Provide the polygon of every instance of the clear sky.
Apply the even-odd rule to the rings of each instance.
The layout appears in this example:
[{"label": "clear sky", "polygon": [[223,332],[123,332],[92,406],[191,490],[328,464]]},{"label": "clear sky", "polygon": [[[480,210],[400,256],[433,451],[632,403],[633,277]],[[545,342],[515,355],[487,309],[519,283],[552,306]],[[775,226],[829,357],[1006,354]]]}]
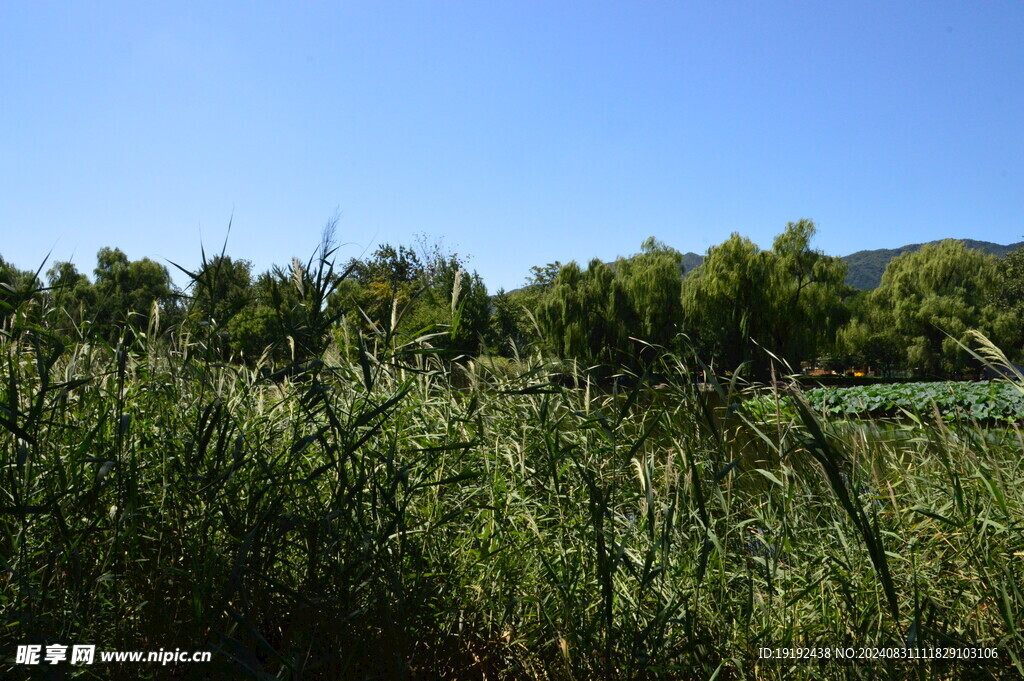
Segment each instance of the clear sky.
[{"label": "clear sky", "polygon": [[118,246],[130,256],[197,265],[201,243],[216,251],[233,216],[228,252],[262,269],[313,253],[323,224],[337,212],[344,258],[384,242],[412,244],[419,232],[471,258],[490,289],[519,287],[533,264],[632,254],[650,234],[681,250],[702,253],[737,230],[766,248],[788,221],[812,217],[820,227],[816,246],[834,255],[953,236],[1009,243],[1024,237],[1024,2],[1002,2],[552,2],[179,2],[8,2],[0,4],[0,255],[22,267],[36,267],[49,252],[91,274],[99,247]]}]

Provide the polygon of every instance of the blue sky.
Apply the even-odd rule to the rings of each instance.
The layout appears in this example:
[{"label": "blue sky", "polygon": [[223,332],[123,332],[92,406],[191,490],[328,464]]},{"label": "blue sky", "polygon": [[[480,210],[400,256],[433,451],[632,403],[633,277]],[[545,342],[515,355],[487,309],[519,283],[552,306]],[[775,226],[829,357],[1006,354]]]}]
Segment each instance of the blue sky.
[{"label": "blue sky", "polygon": [[3,3],[0,7],[0,255],[22,267],[35,267],[48,252],[91,273],[99,247],[118,246],[130,256],[196,265],[201,245],[218,250],[233,215],[228,253],[253,261],[257,270],[313,253],[323,224],[337,212],[344,258],[384,242],[412,244],[420,232],[471,258],[491,290],[519,287],[533,264],[628,255],[650,234],[683,251],[703,252],[737,230],[766,248],[787,222],[807,217],[819,224],[817,246],[833,255],[952,236],[1011,243],[1024,237],[1024,3],[1018,2],[546,2],[138,3]]}]

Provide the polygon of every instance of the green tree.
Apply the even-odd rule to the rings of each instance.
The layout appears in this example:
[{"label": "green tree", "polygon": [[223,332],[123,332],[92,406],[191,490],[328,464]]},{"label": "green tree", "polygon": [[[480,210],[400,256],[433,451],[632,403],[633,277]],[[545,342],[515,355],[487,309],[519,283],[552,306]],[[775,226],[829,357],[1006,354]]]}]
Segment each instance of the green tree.
[{"label": "green tree", "polygon": [[681,315],[680,295],[682,278],[681,254],[652,238],[644,242],[640,253],[629,258],[620,258],[610,264],[594,259],[584,271],[574,261],[562,266],[542,294],[537,315],[542,331],[555,352],[561,356],[575,358],[594,364],[619,365],[637,368],[644,362],[651,346],[672,347],[678,334]]},{"label": "green tree", "polygon": [[621,364],[619,334],[620,321],[612,316],[611,307],[613,273],[608,265],[598,259],[593,259],[583,271],[574,261],[563,266],[544,298],[538,311],[538,318],[545,336],[557,354],[563,357],[579,359],[594,364]]},{"label": "green tree", "polygon": [[684,281],[682,299],[684,314],[697,350],[712,359],[720,369],[731,370],[747,364],[755,377],[765,378],[770,374],[771,357],[766,350],[786,360],[792,368],[799,369],[802,361],[813,358],[831,342],[835,331],[845,319],[842,301],[847,289],[843,282],[846,269],[841,259],[827,256],[809,245],[817,229],[810,219],[788,223],[783,233],[776,237],[771,251],[762,251],[753,242],[735,233],[725,242],[710,249],[701,267]]},{"label": "green tree", "polygon": [[227,323],[227,329],[231,353],[240,360],[251,365],[257,363],[265,354],[273,363],[288,362],[292,356],[282,321],[282,313],[275,309],[271,294],[272,278],[279,274],[273,271],[261,274],[253,286],[252,302],[232,317]]},{"label": "green tree", "polygon": [[[624,308],[618,316],[626,322],[626,341],[635,344],[630,338],[635,338],[665,348],[674,347],[682,318],[681,293],[683,273],[682,254],[650,236],[641,246],[641,253],[630,258],[617,260],[614,267],[615,283],[623,295],[614,302],[624,303]],[[635,351],[643,355],[643,346],[638,346]]]},{"label": "green tree", "polygon": [[304,265],[295,257],[287,270],[276,266],[259,276],[252,287],[249,303],[233,315],[227,326],[233,352],[249,363],[257,362],[265,353],[273,363],[290,365],[291,369],[300,370],[302,364],[321,357],[331,341],[333,329],[339,320],[339,311],[327,302],[344,279],[347,271],[339,274],[334,271],[332,256],[334,251],[331,230],[325,228],[325,236],[319,252]]},{"label": "green tree", "polygon": [[189,315],[218,327],[225,325],[237,314],[252,302],[254,293],[252,289],[251,263],[246,260],[235,260],[228,256],[220,254],[204,262],[197,272],[189,274],[192,276],[191,298],[189,306]]},{"label": "green tree", "polygon": [[870,294],[867,307],[854,322],[877,330],[867,338],[890,334],[902,349],[900,360],[905,367],[920,376],[939,377],[961,374],[972,365],[970,356],[957,342],[971,344],[969,329],[979,329],[998,344],[1005,345],[1020,326],[1012,311],[997,303],[1000,280],[1000,266],[995,256],[971,249],[954,240],[946,240],[938,244],[925,245],[920,250],[897,257],[888,264],[879,287]]},{"label": "green tree", "polygon": [[395,247],[385,244],[376,249],[372,255],[364,260],[352,259],[347,267],[352,276],[334,292],[329,302],[332,308],[345,315],[352,326],[367,333],[378,331],[388,333],[391,329],[392,323],[426,284],[426,268],[415,251],[404,246]]},{"label": "green tree", "polygon": [[1019,320],[1024,319],[1024,247],[1008,254],[999,261],[998,276],[995,295],[993,301],[1002,318],[1017,322],[1003,332],[1004,351],[1016,361],[1024,361],[1024,327]]},{"label": "green tree", "polygon": [[86,332],[86,324],[92,321],[97,305],[97,296],[96,289],[85,274],[79,272],[73,263],[61,261],[54,264],[47,272],[50,297],[56,312],[54,324],[63,331],[75,335]]},{"label": "green tree", "polygon": [[885,312],[872,299],[870,291],[860,291],[848,300],[849,321],[837,334],[837,353],[842,358],[837,369],[848,369],[854,367],[868,369],[890,377],[897,370],[902,369],[905,363],[905,346],[903,340],[890,325]]},{"label": "green tree", "polygon": [[[191,280],[183,309],[181,329],[186,330],[203,341],[208,349],[223,360],[229,359],[238,349],[237,344],[233,345],[229,327],[232,319],[253,303],[255,296],[251,274],[251,262],[244,260],[234,260],[223,252],[208,259],[204,251],[200,267],[194,272],[177,265]],[[249,324],[242,325],[247,329],[252,329],[251,319]]]},{"label": "green tree", "polygon": [[482,340],[487,336],[490,319],[490,303],[485,286],[477,273],[466,271],[463,258],[421,238],[420,251],[404,246],[381,245],[368,259],[350,261],[351,279],[340,285],[330,299],[330,304],[349,330],[371,336],[392,336],[399,342],[433,333],[430,343],[450,356],[478,354]]},{"label": "green tree", "polygon": [[172,285],[167,268],[147,258],[131,262],[120,249],[102,248],[97,255],[97,265],[95,269],[96,317],[97,324],[106,331],[109,339],[115,340],[125,328],[146,330],[152,320],[153,312],[170,311],[174,304]]},{"label": "green tree", "polygon": [[449,254],[442,258],[429,260],[425,268],[422,285],[409,312],[402,320],[401,328],[408,334],[434,331],[444,333],[431,339],[431,344],[445,350],[450,357],[462,355],[474,356],[479,353],[490,322],[490,300],[482,278],[475,272],[471,273],[464,269],[464,263],[457,255]]},{"label": "green tree", "polygon": [[513,350],[520,351],[535,339],[528,310],[533,309],[526,299],[532,293],[521,290],[510,292],[500,289],[491,299],[491,307],[492,311],[488,333],[488,342],[492,349],[505,356],[512,356]]},{"label": "green tree", "polygon": [[770,256],[748,239],[734,232],[729,239],[709,250],[701,266],[684,280],[681,300],[687,327],[691,333],[696,350],[719,370],[730,371],[753,362],[757,347],[753,341],[768,339],[768,308],[771,302],[771,269]]},{"label": "green tree", "polygon": [[531,274],[527,279],[527,286],[531,288],[538,288],[542,290],[546,289],[553,285],[562,266],[561,261],[556,261],[542,266],[533,266],[530,268]]},{"label": "green tree", "polygon": [[488,338],[489,344],[502,355],[511,356],[513,349],[520,351],[539,340],[536,313],[547,292],[553,285],[562,266],[561,262],[556,261],[543,266],[533,266],[524,287],[511,291],[499,290],[491,300],[492,313]]},{"label": "green tree", "polygon": [[848,321],[848,314],[842,300],[852,291],[844,284],[847,266],[840,258],[828,256],[810,246],[817,229],[811,220],[802,219],[795,223],[790,222],[783,233],[775,238],[771,253],[771,289],[774,314],[768,320],[771,346],[795,368],[799,369],[804,360],[813,359],[833,342],[835,332]]},{"label": "green tree", "polygon": [[43,299],[41,293],[42,287],[36,272],[21,270],[0,257],[0,326],[4,326],[19,313],[30,315],[36,321],[40,312],[40,304]]},{"label": "green tree", "polygon": [[999,263],[999,268],[998,288],[996,298],[998,302],[1007,307],[1024,308],[1024,248],[1020,248],[1006,255]]}]

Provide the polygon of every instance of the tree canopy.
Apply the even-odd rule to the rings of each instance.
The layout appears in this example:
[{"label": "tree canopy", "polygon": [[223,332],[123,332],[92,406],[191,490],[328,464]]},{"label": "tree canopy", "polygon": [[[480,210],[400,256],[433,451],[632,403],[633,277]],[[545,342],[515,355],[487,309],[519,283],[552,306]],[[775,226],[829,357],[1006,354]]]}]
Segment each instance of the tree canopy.
[{"label": "tree canopy", "polygon": [[970,356],[959,344],[970,344],[969,329],[976,329],[986,334],[999,345],[1011,340],[1017,323],[1007,309],[1001,309],[997,302],[1000,278],[1000,269],[997,257],[964,247],[959,241],[947,240],[898,257],[889,262],[878,289],[872,291],[845,335],[848,344],[869,361],[882,362],[881,353],[895,353],[896,361],[920,376],[942,376],[962,373],[970,366]]},{"label": "tree canopy", "polygon": [[173,304],[171,277],[166,267],[147,258],[132,261],[118,248],[111,249],[104,247],[97,253],[97,265],[94,270],[96,299],[94,319],[100,327],[106,329],[112,340],[127,327],[144,330],[148,328],[154,312],[159,313],[162,308]]},{"label": "tree canopy", "polygon": [[650,352],[649,346],[674,347],[681,317],[680,293],[683,273],[680,253],[649,237],[643,244],[639,254],[607,263],[594,259],[584,271],[574,262],[560,266],[551,283],[544,289],[538,311],[538,320],[548,343],[562,356],[576,358],[589,363],[637,367]]},{"label": "tree canopy", "polygon": [[69,262],[54,262],[43,286],[37,272],[23,271],[0,258],[0,325],[17,316],[71,338],[99,337],[111,342],[155,329],[188,334],[212,350],[219,361],[269,362],[280,367],[323,357],[328,349],[357,353],[360,336],[370,347],[421,340],[449,360],[486,354],[514,355],[532,347],[609,370],[641,370],[662,351],[693,350],[721,373],[741,369],[756,379],[769,378],[776,357],[798,371],[805,362],[819,360],[834,368],[863,368],[928,377],[963,375],[972,365],[960,343],[970,343],[969,330],[979,329],[1019,361],[1024,358],[1024,248],[999,258],[968,246],[976,242],[950,240],[906,247],[888,263],[877,289],[861,292],[845,284],[845,263],[812,247],[816,224],[806,219],[788,223],[767,251],[737,233],[709,250],[698,267],[686,273],[681,253],[651,236],[635,254],[606,262],[596,258],[587,264],[553,262],[532,267],[523,288],[490,296],[481,277],[467,267],[466,259],[422,238],[416,246],[382,244],[368,256],[350,259],[339,271],[334,268],[333,222],[328,224],[319,252],[307,262],[296,261],[255,274],[250,262],[222,254],[203,260],[184,291],[175,290],[166,267],[147,258],[132,260],[117,247],[99,250],[92,280]]},{"label": "tree canopy", "polygon": [[842,300],[845,293],[845,264],[838,258],[827,256],[809,246],[817,228],[810,219],[788,223],[785,231],[776,238],[771,251],[763,251],[750,240],[735,233],[727,241],[710,249],[701,267],[683,282],[682,305],[687,327],[699,352],[715,359],[720,370],[731,371],[746,365],[756,377],[767,377],[771,361],[769,352],[788,361],[792,369],[799,369],[801,361],[811,358],[829,342],[844,318]]}]

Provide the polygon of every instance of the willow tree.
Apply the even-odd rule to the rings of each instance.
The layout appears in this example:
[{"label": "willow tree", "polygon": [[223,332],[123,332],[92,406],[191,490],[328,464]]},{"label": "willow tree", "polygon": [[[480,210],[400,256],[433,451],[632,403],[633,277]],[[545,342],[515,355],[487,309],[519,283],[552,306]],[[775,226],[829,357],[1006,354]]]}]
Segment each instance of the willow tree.
[{"label": "willow tree", "polygon": [[1012,309],[999,305],[1000,275],[999,261],[995,256],[968,248],[957,240],[946,240],[894,258],[887,266],[879,287],[870,294],[866,308],[854,321],[846,335],[854,344],[860,336],[869,339],[880,334],[893,338],[900,349],[900,362],[918,376],[936,377],[960,374],[971,366],[971,357],[960,344],[971,344],[970,329],[980,330],[998,344],[1005,344],[1020,327]]},{"label": "willow tree", "polygon": [[834,341],[835,332],[847,321],[847,310],[842,300],[848,291],[845,281],[847,266],[841,258],[825,255],[820,250],[812,249],[810,244],[816,232],[813,221],[802,219],[795,223],[789,222],[784,232],[775,238],[771,252],[771,287],[773,315],[769,317],[770,341],[776,352],[787,359],[791,366],[798,369],[803,361],[815,358],[819,352]]},{"label": "willow tree", "polygon": [[697,351],[720,370],[730,371],[752,363],[756,346],[753,341],[759,339],[763,342],[768,337],[766,309],[770,302],[769,290],[771,282],[769,255],[748,239],[734,232],[727,241],[709,249],[703,263],[684,280],[681,303],[686,323]]},{"label": "willow tree", "polygon": [[[1019,320],[1024,318],[1024,248],[1020,248],[1006,255],[999,263],[999,276],[993,302],[997,310],[1006,314],[1011,319]],[[1018,322],[1005,334],[1003,349],[1016,361],[1024,361],[1024,326]]]},{"label": "willow tree", "polygon": [[765,378],[769,372],[771,353],[784,359],[796,370],[804,360],[813,358],[832,338],[835,330],[844,318],[842,301],[846,268],[841,259],[825,255],[809,245],[817,229],[810,219],[788,223],[785,231],[776,238],[770,251],[763,251],[750,240],[735,233],[725,242],[710,249],[702,265],[684,281],[682,299],[684,314],[698,350],[715,361],[719,369],[730,371],[747,365],[756,377]]},{"label": "willow tree", "polygon": [[127,329],[145,330],[150,323],[154,312],[165,313],[173,310],[174,302],[171,278],[166,267],[147,258],[131,261],[120,249],[101,248],[97,255],[97,266],[94,270],[96,301],[95,315],[97,324],[105,330],[109,339],[114,340]]},{"label": "willow tree", "polygon": [[641,253],[609,263],[594,259],[584,271],[574,262],[562,266],[541,299],[538,311],[538,321],[550,345],[561,356],[579,359],[593,364],[622,365],[637,369],[652,352],[651,346],[670,347],[675,343],[681,317],[680,295],[682,276],[681,254],[650,237],[642,246]]},{"label": "willow tree", "polygon": [[840,360],[835,368],[842,369],[853,367],[866,368],[885,376],[891,376],[895,371],[903,369],[905,364],[905,342],[892,327],[888,318],[888,311],[882,310],[872,296],[873,291],[860,291],[849,300],[849,312],[851,319],[837,334],[837,354]]}]

